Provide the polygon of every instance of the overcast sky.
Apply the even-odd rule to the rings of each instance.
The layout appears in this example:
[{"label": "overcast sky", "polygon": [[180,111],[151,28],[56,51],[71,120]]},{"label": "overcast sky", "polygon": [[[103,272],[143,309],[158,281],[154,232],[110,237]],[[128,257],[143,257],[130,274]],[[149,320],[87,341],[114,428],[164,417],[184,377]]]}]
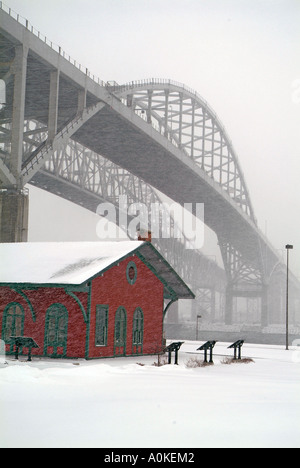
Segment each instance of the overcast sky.
[{"label": "overcast sky", "polygon": [[[292,259],[295,272],[300,278],[300,34],[300,0],[50,0],[5,0],[6,4],[30,21],[40,31],[85,67],[105,81],[114,80],[121,84],[132,80],[155,77],[172,79],[190,86],[206,99],[220,117],[234,145],[244,172],[260,228],[265,231],[276,249],[283,249],[286,243],[296,244]],[[65,241],[76,230],[85,239],[94,237],[94,221],[76,207],[69,210],[67,223],[62,222],[66,208],[64,204],[57,204],[56,198],[38,197],[35,189],[32,193],[31,213],[32,227],[30,234],[32,240],[56,240],[60,234]],[[37,228],[36,222],[42,199],[44,204],[43,223]],[[61,225],[53,227],[57,209],[60,213]],[[82,233],[83,218],[85,220],[88,232]],[[81,222],[77,222],[79,212]]]}]

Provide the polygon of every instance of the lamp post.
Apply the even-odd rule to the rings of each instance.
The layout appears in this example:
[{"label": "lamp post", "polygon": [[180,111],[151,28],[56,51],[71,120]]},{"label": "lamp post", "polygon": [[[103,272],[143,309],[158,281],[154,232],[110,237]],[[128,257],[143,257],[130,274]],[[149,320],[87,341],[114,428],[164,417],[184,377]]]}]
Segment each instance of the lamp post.
[{"label": "lamp post", "polygon": [[293,249],[294,248],[293,245],[289,245],[289,244],[285,247],[287,251],[287,276],[286,295],[286,350],[289,350],[289,251]]},{"label": "lamp post", "polygon": [[199,322],[202,317],[201,315],[197,315],[196,328],[196,341],[198,341],[199,327]]}]

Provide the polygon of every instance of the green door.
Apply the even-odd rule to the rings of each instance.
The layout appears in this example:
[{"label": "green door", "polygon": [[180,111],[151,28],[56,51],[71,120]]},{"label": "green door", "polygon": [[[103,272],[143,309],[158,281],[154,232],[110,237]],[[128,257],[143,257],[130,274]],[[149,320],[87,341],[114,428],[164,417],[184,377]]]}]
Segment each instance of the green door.
[{"label": "green door", "polygon": [[116,313],[115,320],[115,324],[114,347],[114,356],[125,356],[126,354],[126,347],[127,325],[127,315],[126,311],[124,307],[120,307],[117,311]]},{"label": "green door", "polygon": [[58,357],[65,357],[67,350],[67,341],[68,319],[68,312],[65,306],[58,304],[54,304],[47,310],[46,317],[45,332],[44,355],[55,358]]}]

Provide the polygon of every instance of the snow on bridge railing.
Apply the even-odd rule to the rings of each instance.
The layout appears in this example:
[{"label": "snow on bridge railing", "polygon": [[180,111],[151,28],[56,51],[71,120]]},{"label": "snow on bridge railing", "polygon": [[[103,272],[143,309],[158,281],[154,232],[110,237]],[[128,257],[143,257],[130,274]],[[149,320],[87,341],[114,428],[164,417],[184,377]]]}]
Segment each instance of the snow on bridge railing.
[{"label": "snow on bridge railing", "polygon": [[102,80],[94,75],[85,67],[84,67],[64,51],[60,46],[55,43],[51,41],[31,24],[28,19],[24,18],[24,17],[17,13],[1,1],[0,2],[0,9],[9,14],[9,16],[15,20],[38,38],[56,52],[73,65],[79,70],[83,72],[90,78],[95,82],[101,86],[105,87],[106,83]]}]

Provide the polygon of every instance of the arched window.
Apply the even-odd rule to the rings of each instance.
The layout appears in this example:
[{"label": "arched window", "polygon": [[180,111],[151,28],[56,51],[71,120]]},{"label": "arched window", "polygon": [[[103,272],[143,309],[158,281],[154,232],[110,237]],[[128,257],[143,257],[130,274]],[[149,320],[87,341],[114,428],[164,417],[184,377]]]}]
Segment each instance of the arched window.
[{"label": "arched window", "polygon": [[[2,338],[6,344],[10,344],[9,338],[13,336],[23,336],[24,328],[24,310],[22,306],[18,303],[12,303],[8,304],[4,311],[2,329]],[[11,344],[9,352],[13,352],[13,345]]]},{"label": "arched window", "polygon": [[51,357],[65,357],[67,350],[67,342],[68,320],[68,312],[65,306],[61,304],[54,304],[48,308],[46,315],[45,329],[44,354]]},{"label": "arched window", "polygon": [[124,307],[120,307],[117,311],[115,317],[115,324],[114,347],[114,355],[117,356],[125,356],[126,354],[126,349],[127,327],[127,315],[126,311]]},{"label": "arched window", "polygon": [[142,354],[143,350],[143,344],[144,322],[144,317],[143,312],[141,308],[137,308],[134,313],[133,320],[133,325],[132,350],[133,354]]}]

